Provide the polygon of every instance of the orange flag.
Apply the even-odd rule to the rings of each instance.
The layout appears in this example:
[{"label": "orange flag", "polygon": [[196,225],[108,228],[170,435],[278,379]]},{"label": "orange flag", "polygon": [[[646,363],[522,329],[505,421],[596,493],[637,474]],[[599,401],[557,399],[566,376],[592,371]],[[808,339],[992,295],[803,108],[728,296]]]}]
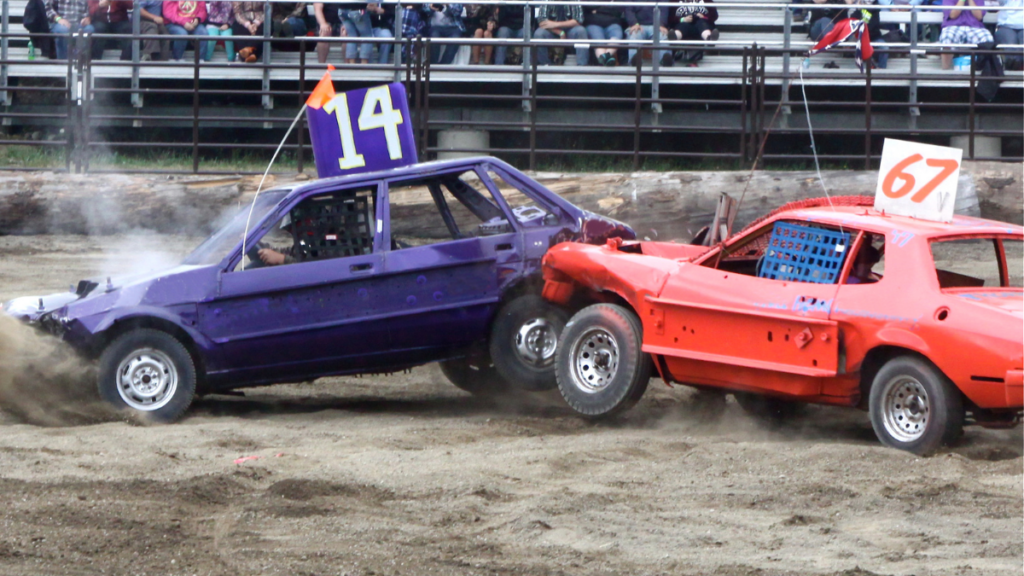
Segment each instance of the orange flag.
[{"label": "orange flag", "polygon": [[335,92],[331,75],[331,71],[335,69],[332,65],[328,65],[328,69],[315,88],[307,100],[306,105],[314,109],[320,109],[328,102],[335,97]]}]

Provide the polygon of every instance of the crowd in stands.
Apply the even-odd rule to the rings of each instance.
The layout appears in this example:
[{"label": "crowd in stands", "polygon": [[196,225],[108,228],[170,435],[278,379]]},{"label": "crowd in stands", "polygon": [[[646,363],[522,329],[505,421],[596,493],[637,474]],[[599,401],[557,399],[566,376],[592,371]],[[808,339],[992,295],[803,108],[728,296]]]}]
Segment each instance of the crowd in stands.
[{"label": "crowd in stands", "polygon": [[[931,5],[956,7],[956,9],[943,11],[941,25],[919,25],[918,40],[922,42],[938,42],[944,44],[971,44],[980,46],[989,43],[1021,45],[1024,41],[1024,0],[877,0],[880,5],[901,6],[914,6]],[[862,14],[859,9],[823,8],[814,8],[814,4],[837,4],[838,0],[796,0],[795,3],[810,4],[809,10],[797,12],[798,16],[806,20],[808,35],[813,41],[818,41],[831,31],[834,24],[842,18],[862,19]],[[872,17],[868,22],[869,37],[876,48],[875,65],[881,69],[887,66],[888,54],[884,47],[886,43],[909,42],[908,25],[882,23],[880,17]],[[1000,11],[993,32],[983,21],[985,7],[994,5],[1017,9]],[[1003,57],[1004,68],[1011,70],[1022,70],[1022,59],[1019,55]],[[952,53],[941,54],[943,69],[952,69]],[[842,0],[847,4],[855,6],[866,2],[857,0]]]},{"label": "crowd in stands", "polygon": [[[229,62],[256,62],[261,58],[265,25],[269,25],[272,37],[285,38],[308,36],[370,39],[342,43],[342,56],[347,64],[371,62],[390,63],[392,44],[371,39],[395,39],[396,10],[402,10],[401,37],[520,39],[526,37],[524,11],[521,5],[439,4],[401,5],[389,2],[313,3],[311,15],[305,3],[272,3],[270,24],[265,23],[266,2],[170,0],[31,0],[44,3],[49,32],[57,34],[79,31],[103,34],[131,34],[130,12],[136,5],[140,10],[142,34],[169,37],[141,41],[142,60],[182,60],[191,35],[205,61],[211,60],[219,40],[223,42]],[[546,1],[536,5],[529,38],[572,40],[577,66],[635,65],[641,56],[638,50],[621,51],[614,47],[591,46],[586,40],[622,41],[659,39],[717,41],[717,11],[710,0],[698,0],[667,7],[633,6],[624,0],[621,5],[583,6]],[[979,44],[996,41],[1002,44],[1024,43],[1024,0],[877,0],[881,4],[912,6],[933,3],[959,8],[945,12],[936,32],[922,25],[919,40],[962,44]],[[793,0],[808,7],[794,11],[797,19],[806,21],[809,37],[816,42],[826,35],[840,18],[862,18],[858,6],[875,0]],[[886,42],[907,42],[905,26],[884,24],[876,16],[867,23],[876,50],[875,66],[887,67]],[[519,64],[523,57],[523,48],[506,43],[495,47],[473,44],[469,64]],[[663,49],[651,53],[665,67],[680,61],[696,67],[704,51]],[[434,43],[430,57],[434,64],[452,64],[461,46],[456,43]],[[994,34],[982,22],[985,1],[1019,9],[1000,11]],[[563,64],[566,48],[536,48],[538,65]],[[67,38],[55,39],[55,58],[68,58]],[[332,44],[321,42],[316,47],[319,62],[327,62]],[[97,38],[92,45],[92,58],[101,58],[107,42]],[[1021,70],[1022,58],[1010,55],[1003,60],[1007,69]],[[121,60],[131,59],[131,41],[120,41]],[[851,8],[816,8],[816,4],[850,3]],[[942,56],[943,67],[951,67],[952,54]]]}]

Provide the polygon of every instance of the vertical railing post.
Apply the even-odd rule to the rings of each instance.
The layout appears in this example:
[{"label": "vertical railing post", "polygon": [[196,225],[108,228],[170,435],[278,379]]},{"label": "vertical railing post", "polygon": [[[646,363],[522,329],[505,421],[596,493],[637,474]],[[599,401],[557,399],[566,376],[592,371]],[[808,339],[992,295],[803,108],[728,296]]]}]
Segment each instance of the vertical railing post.
[{"label": "vertical railing post", "polygon": [[638,56],[635,59],[635,85],[634,118],[633,150],[632,171],[637,171],[639,167],[640,129],[641,119],[642,81],[642,52],[637,52]]},{"label": "vertical railing post", "polygon": [[78,174],[82,172],[81,144],[82,132],[83,80],[83,57],[79,45],[83,43],[83,34],[80,30],[77,34],[69,33],[68,50],[68,59],[75,62],[74,88],[75,92],[74,137],[73,146],[75,173]]},{"label": "vertical railing post", "polygon": [[[653,41],[654,49],[652,55],[652,79],[651,86],[652,112],[656,121],[661,110],[661,103],[656,101],[660,98],[660,50],[658,49],[661,44],[660,37],[661,19],[660,6],[656,3],[654,8],[653,17]],[[666,28],[668,23],[666,21]]]},{"label": "vertical railing post", "polygon": [[917,118],[920,114],[920,108],[915,106],[918,102],[918,83],[917,79],[918,67],[918,60],[917,47],[919,39],[918,34],[918,16],[919,12],[916,6],[911,6],[910,41],[910,77],[908,101],[911,105],[909,109],[910,117],[910,128],[916,128]]},{"label": "vertical railing post", "polygon": [[422,145],[423,118],[422,109],[422,71],[422,36],[417,36],[411,49],[410,55],[410,59],[414,61],[415,75],[415,87],[414,85],[415,96],[414,100],[415,120],[414,125],[416,129],[415,137],[418,143],[419,162],[425,160],[425,152]]},{"label": "vertical railing post", "polygon": [[975,160],[975,129],[976,119],[975,112],[976,90],[976,74],[975,55],[970,53],[970,73],[969,96],[969,129],[968,156],[970,160]]},{"label": "vertical railing post", "polygon": [[781,86],[780,98],[782,102],[781,106],[782,122],[786,126],[791,110],[789,104],[789,95],[791,82],[790,77],[791,56],[790,51],[792,47],[792,29],[793,11],[788,7],[784,7],[784,28],[783,49],[784,49],[782,66],[783,78]]},{"label": "vertical railing post", "polygon": [[132,106],[136,108],[142,107],[143,103],[143,99],[142,95],[139,91],[140,87],[140,79],[141,41],[138,37],[141,33],[141,7],[137,1],[133,4],[132,15],[132,53],[131,102]]},{"label": "vertical railing post", "polygon": [[744,46],[742,53],[742,64],[740,104],[740,158],[742,163],[747,161],[746,149],[747,127],[747,108],[748,104],[747,99],[748,61],[749,47]]},{"label": "vertical railing post", "polygon": [[199,99],[200,67],[201,44],[197,42],[195,46],[194,54],[193,71],[193,94],[192,111],[193,115],[192,124],[192,173],[196,175],[199,171]]},{"label": "vertical railing post", "polygon": [[872,75],[870,62],[865,62],[866,77],[865,94],[865,134],[864,141],[865,153],[864,170],[870,170],[871,152],[872,111]]},{"label": "vertical railing post", "polygon": [[89,33],[86,37],[86,44],[81,56],[82,69],[80,91],[81,91],[79,104],[80,114],[80,123],[79,154],[81,158],[81,173],[87,173],[89,169],[90,155],[90,126],[92,91],[91,59],[93,35]]},{"label": "vertical railing post", "polygon": [[[3,62],[0,66],[0,85],[3,89],[0,93],[0,105],[5,106],[10,106],[10,98],[7,90],[8,84],[8,66],[7,61],[9,57],[9,42],[8,35],[10,31],[9,22],[10,18],[9,11],[9,0],[2,0],[2,11],[0,25],[0,33],[2,33],[2,38],[0,38],[0,58]],[[4,123],[8,123],[6,117]]]},{"label": "vertical railing post", "polygon": [[537,94],[538,88],[537,76],[538,72],[537,59],[537,50],[531,50],[530,55],[531,77],[530,108],[529,112],[530,122],[529,151],[529,170],[533,171],[536,170],[536,128],[538,108],[537,103]]},{"label": "vertical railing post", "polygon": [[395,43],[393,47],[394,52],[393,57],[393,61],[395,69],[393,82],[401,82],[402,51],[403,49],[402,35],[404,20],[404,8],[400,3],[396,3],[394,22],[394,35]]},{"label": "vertical railing post", "polygon": [[523,107],[524,112],[530,112],[530,106],[532,90],[530,83],[534,76],[530,74],[533,49],[527,44],[531,42],[532,8],[529,4],[524,5],[523,33],[522,64],[523,71],[522,80],[522,85]]},{"label": "vertical railing post", "polygon": [[67,86],[67,104],[65,124],[66,140],[65,167],[67,172],[71,173],[71,166],[74,154],[75,123],[75,91],[77,87],[77,80],[75,70],[73,66],[74,59],[70,55],[73,48],[70,40],[72,38],[69,33],[68,49],[69,51],[66,62],[67,70],[66,78]]},{"label": "vertical railing post", "polygon": [[425,72],[424,73],[423,108],[423,143],[421,155],[423,156],[424,161],[429,160],[428,150],[429,144],[430,95],[430,83],[432,56],[431,38],[427,37],[424,42],[423,58]]},{"label": "vertical railing post", "polygon": [[268,93],[270,90],[270,66],[272,47],[271,39],[273,26],[272,15],[272,2],[266,2],[264,6],[264,20],[262,62],[264,66],[262,72],[262,105],[265,110],[273,110],[273,97]]},{"label": "vertical railing post", "polygon": [[[303,37],[300,41],[299,74],[298,106],[301,110],[305,105],[306,71],[306,42]],[[297,136],[297,148],[296,157],[297,173],[300,174],[304,172],[304,159],[305,127],[305,118],[303,117],[300,124]],[[395,47],[400,48],[400,46]]]}]

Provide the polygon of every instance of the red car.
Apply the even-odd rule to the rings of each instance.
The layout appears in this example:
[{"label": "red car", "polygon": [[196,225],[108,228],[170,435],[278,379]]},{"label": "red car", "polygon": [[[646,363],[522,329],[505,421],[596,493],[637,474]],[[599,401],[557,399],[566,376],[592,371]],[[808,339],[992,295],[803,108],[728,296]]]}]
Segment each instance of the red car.
[{"label": "red car", "polygon": [[666,382],[732,392],[746,410],[783,418],[802,402],[867,408],[878,439],[890,446],[925,455],[960,436],[966,422],[1001,428],[1018,424],[1024,402],[1024,296],[1022,278],[1024,227],[957,215],[950,224],[889,215],[873,210],[871,198],[845,197],[826,204],[817,199],[786,205],[713,247],[613,239],[600,246],[564,242],[550,249],[543,262],[546,300],[578,309],[559,339],[556,363],[559,389],[573,410],[592,418],[628,409],[642,396],[653,370]]}]

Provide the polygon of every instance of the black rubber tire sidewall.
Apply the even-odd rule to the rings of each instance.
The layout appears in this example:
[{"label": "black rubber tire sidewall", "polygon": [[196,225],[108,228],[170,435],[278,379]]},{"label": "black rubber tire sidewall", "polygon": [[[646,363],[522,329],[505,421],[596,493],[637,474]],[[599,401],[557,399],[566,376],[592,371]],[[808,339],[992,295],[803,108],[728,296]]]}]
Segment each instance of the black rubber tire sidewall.
[{"label": "black rubber tire sidewall", "polygon": [[529,391],[545,391],[557,387],[554,364],[540,371],[521,360],[512,343],[515,335],[526,321],[543,316],[554,328],[559,336],[563,330],[568,320],[568,313],[534,293],[515,298],[502,307],[495,319],[492,326],[489,348],[491,358],[497,371],[508,383],[517,388]]},{"label": "black rubber tire sidewall", "polygon": [[[899,356],[888,361],[877,373],[871,387],[869,398],[869,413],[872,426],[879,440],[887,446],[923,456],[930,455],[943,446],[956,440],[962,433],[964,421],[963,399],[961,393],[945,375],[927,360],[913,356]],[[930,418],[923,435],[914,441],[904,442],[895,438],[885,429],[883,418],[884,387],[886,383],[901,375],[913,376],[924,387],[929,399]]]},{"label": "black rubber tire sidewall", "polygon": [[[608,417],[629,409],[639,401],[646,389],[650,379],[652,366],[649,356],[642,351],[642,324],[630,310],[617,305],[607,304],[596,304],[583,309],[570,320],[561,336],[556,353],[556,369],[559,391],[571,408],[582,415],[592,418]],[[607,387],[595,393],[584,392],[574,384],[572,374],[572,347],[575,341],[594,326],[607,330],[614,338],[619,347],[619,368]]]},{"label": "black rubber tire sidewall", "polygon": [[[185,412],[191,404],[196,392],[196,372],[193,359],[184,345],[172,336],[162,331],[151,329],[136,329],[119,336],[105,349],[100,358],[97,385],[100,396],[107,402],[119,410],[151,423],[171,423],[178,420]],[[116,385],[116,372],[122,360],[131,353],[144,348],[156,349],[166,354],[175,365],[179,379],[176,391],[170,402],[155,411],[143,411],[132,408],[121,398]]]},{"label": "black rubber tire sidewall", "polygon": [[444,375],[453,385],[470,394],[483,397],[500,395],[509,392],[510,385],[497,372],[489,358],[478,356],[472,356],[447,360],[439,362],[440,369]]}]

